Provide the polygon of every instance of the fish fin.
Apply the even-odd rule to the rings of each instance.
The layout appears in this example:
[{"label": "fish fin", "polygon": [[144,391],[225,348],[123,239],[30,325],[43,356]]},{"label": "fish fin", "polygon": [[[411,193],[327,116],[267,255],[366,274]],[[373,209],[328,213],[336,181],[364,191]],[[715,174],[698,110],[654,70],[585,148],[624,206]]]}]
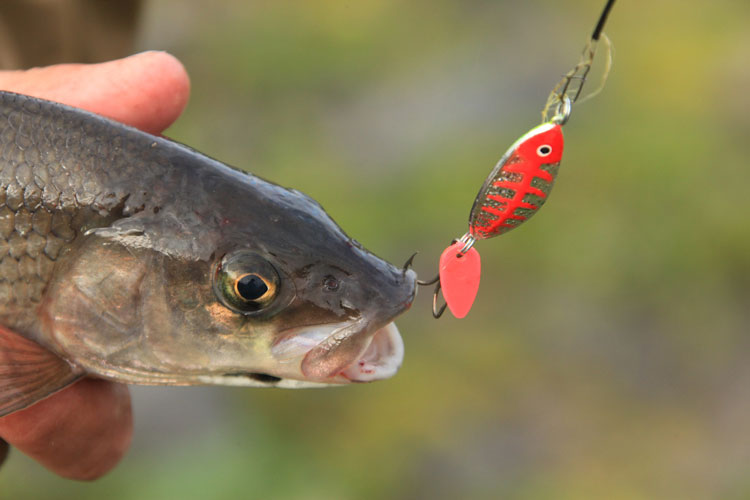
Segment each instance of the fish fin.
[{"label": "fish fin", "polygon": [[0,417],[24,408],[64,388],[83,376],[82,372],[77,370],[64,360],[36,343],[6,329],[0,326]]}]

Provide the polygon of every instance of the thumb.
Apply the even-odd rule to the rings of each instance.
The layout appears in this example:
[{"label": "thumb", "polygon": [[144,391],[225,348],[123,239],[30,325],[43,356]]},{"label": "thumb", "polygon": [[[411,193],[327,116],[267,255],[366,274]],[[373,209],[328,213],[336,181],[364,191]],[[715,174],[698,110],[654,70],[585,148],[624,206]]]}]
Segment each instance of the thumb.
[{"label": "thumb", "polygon": [[102,115],[151,133],[158,134],[168,127],[180,114],[187,103],[190,86],[189,79],[183,66],[176,58],[164,52],[149,51],[118,60],[96,64],[65,64],[19,71],[0,71],[0,89],[63,103]]}]

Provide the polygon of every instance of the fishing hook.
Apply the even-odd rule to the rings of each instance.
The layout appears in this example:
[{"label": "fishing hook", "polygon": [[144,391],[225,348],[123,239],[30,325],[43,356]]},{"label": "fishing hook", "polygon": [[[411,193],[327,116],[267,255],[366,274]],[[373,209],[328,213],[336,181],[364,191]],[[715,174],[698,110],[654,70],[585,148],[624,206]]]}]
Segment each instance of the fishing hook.
[{"label": "fishing hook", "polygon": [[[438,273],[434,278],[428,281],[420,280],[416,280],[417,285],[422,286],[428,286],[436,284],[433,294],[433,300],[432,313],[434,318],[440,318],[444,312],[447,306],[446,302],[438,309],[438,299],[441,289],[440,276]],[[413,264],[414,259],[419,252],[415,252],[406,262],[403,267],[404,274]]]},{"label": "fishing hook", "polygon": [[442,315],[447,307],[447,303],[443,303],[443,304],[438,310],[437,306],[438,298],[441,288],[441,284],[439,280],[439,275],[437,282],[433,295],[433,299],[432,314],[435,319],[439,319]]},{"label": "fishing hook", "polygon": [[438,310],[438,299],[441,289],[440,276],[439,273],[436,277],[429,281],[417,280],[417,284],[421,286],[428,286],[434,284],[436,284],[433,294],[432,314],[435,319],[440,318],[444,312],[447,306],[447,303],[444,303]]},{"label": "fishing hook", "polygon": [[416,256],[419,252],[414,252],[407,260],[403,266],[402,270],[404,274],[405,274],[408,269],[413,265],[413,261]]}]

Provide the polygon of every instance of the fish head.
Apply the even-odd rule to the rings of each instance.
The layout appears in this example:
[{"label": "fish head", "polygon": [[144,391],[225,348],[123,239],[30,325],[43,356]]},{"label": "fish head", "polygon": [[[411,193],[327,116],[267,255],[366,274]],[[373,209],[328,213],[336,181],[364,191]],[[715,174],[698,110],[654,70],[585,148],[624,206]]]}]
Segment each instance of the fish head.
[{"label": "fish head", "polygon": [[[150,384],[205,384],[300,387],[375,381],[395,375],[403,359],[403,342],[392,320],[410,307],[416,292],[416,273],[391,266],[348,237],[314,200],[305,195],[243,174],[224,171],[220,183],[213,174],[203,179],[188,214],[182,206],[162,206],[159,211],[146,210],[106,227],[94,229],[67,255],[48,290],[41,309],[45,333],[56,351],[93,374],[121,381]],[[220,184],[222,197],[210,196],[212,182]]]}]

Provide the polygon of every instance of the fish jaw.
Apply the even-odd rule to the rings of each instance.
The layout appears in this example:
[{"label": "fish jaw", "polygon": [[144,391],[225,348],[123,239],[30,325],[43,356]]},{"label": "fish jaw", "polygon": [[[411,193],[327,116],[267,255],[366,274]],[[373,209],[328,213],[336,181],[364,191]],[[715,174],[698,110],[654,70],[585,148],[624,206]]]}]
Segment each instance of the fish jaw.
[{"label": "fish jaw", "polygon": [[376,331],[364,352],[338,375],[352,382],[368,382],[390,378],[395,375],[403,362],[404,352],[404,343],[394,321]]},{"label": "fish jaw", "polygon": [[350,322],[299,329],[286,335],[271,348],[271,354],[280,366],[287,366],[285,375],[313,383],[334,384],[345,384],[355,382],[368,382],[390,378],[397,372],[403,362],[404,352],[404,343],[394,321],[368,332],[362,321]]},{"label": "fish jaw", "polygon": [[[350,359],[341,361],[343,366],[330,374],[324,370],[305,370],[305,362],[310,354],[326,341],[326,335],[334,335],[342,330],[348,330],[350,325],[336,325],[332,333],[332,325],[323,325],[296,332],[273,347],[271,351],[279,365],[285,367],[275,374],[243,373],[215,374],[196,376],[196,382],[205,384],[234,386],[273,387],[294,389],[299,388],[318,388],[355,383],[365,383],[389,378],[396,374],[402,363],[404,355],[404,345],[396,324],[392,322],[377,330],[366,338],[363,351]],[[313,339],[323,339],[316,345]]]},{"label": "fish jaw", "polygon": [[[310,383],[331,385],[368,382],[390,378],[395,375],[403,362],[404,344],[398,329],[393,321],[398,316],[410,308],[416,293],[416,274],[411,270],[406,271],[392,269],[391,277],[374,283],[374,289],[367,299],[360,299],[358,303],[368,303],[369,307],[344,320],[297,327],[282,331],[271,344],[268,352],[274,369],[268,372],[284,379],[289,378]],[[391,293],[382,294],[382,290],[388,290],[388,279],[400,283],[398,290],[390,289]]]},{"label": "fish jaw", "polygon": [[305,354],[300,366],[303,377],[312,380],[329,380],[335,383],[360,382],[366,382],[388,378],[396,373],[403,359],[403,342],[393,322],[371,333],[361,330],[361,325],[357,322],[334,333]]}]

